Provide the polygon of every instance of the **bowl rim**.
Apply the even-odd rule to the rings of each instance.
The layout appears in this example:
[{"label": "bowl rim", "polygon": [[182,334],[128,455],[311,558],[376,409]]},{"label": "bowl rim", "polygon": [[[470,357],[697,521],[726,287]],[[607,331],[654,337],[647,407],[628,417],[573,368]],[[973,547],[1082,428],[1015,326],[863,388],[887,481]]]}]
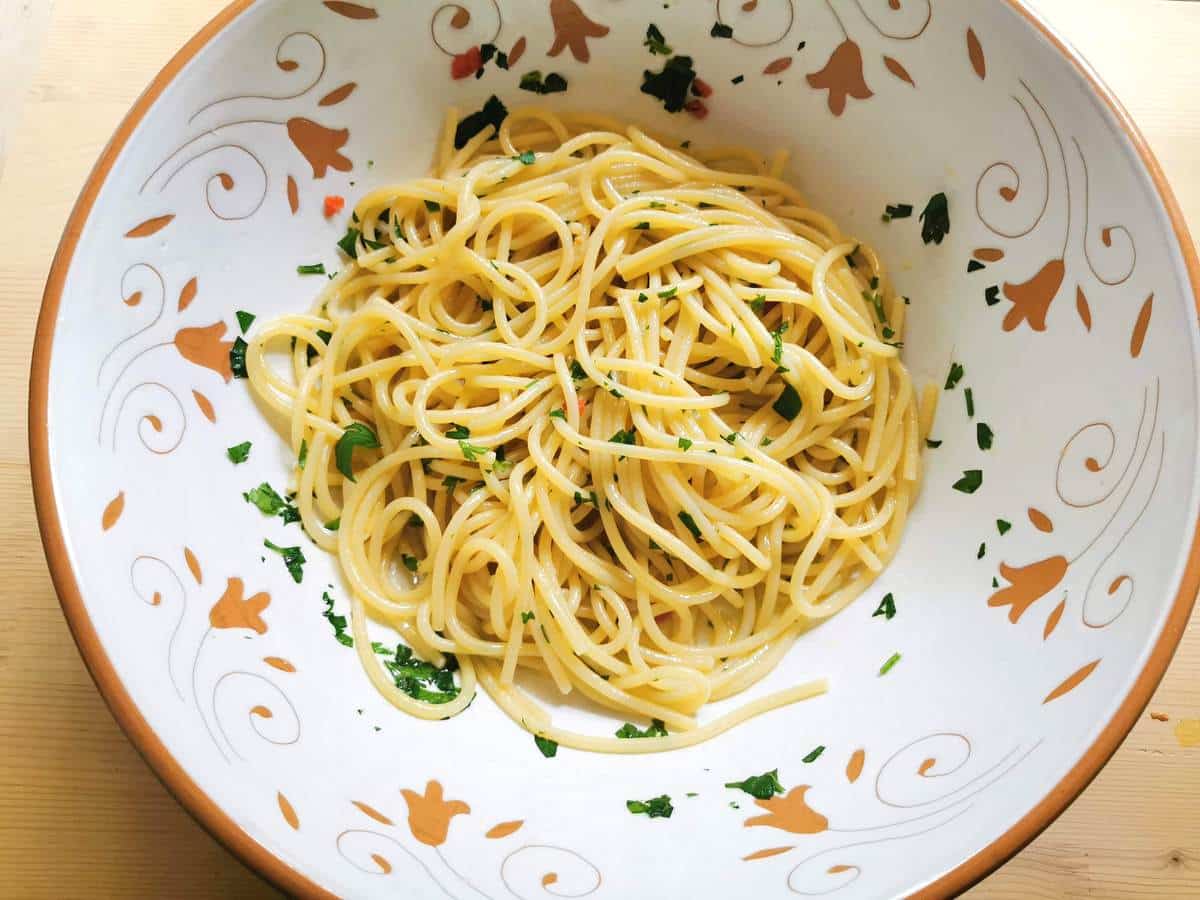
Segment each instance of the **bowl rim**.
[{"label": "bowl rim", "polygon": [[[123,731],[163,785],[211,836],[252,869],[289,894],[326,898],[336,897],[252,837],[195,782],[143,716],[117,673],[88,614],[67,550],[50,467],[48,411],[51,352],[63,290],[80,236],[106,178],[141,120],[183,68],[256,0],[232,0],[175,53],[131,106],[95,163],[73,207],[48,273],[34,339],[30,376],[28,427],[31,476],[39,529],[51,577],[70,631],[98,690]],[[1200,527],[1195,527],[1180,585],[1160,634],[1130,690],[1092,744],[1062,779],[1010,828],[975,853],[915,892],[914,897],[942,897],[965,891],[1004,864],[1047,828],[1086,788],[1120,746],[1144,710],[1168,666],[1187,625],[1200,583]],[[1022,0],[1001,0],[1039,32],[1074,68],[1106,106],[1131,143],[1151,179],[1168,217],[1187,270],[1194,303],[1200,314],[1200,259],[1177,201],[1158,162],[1129,113],[1080,53]]]}]

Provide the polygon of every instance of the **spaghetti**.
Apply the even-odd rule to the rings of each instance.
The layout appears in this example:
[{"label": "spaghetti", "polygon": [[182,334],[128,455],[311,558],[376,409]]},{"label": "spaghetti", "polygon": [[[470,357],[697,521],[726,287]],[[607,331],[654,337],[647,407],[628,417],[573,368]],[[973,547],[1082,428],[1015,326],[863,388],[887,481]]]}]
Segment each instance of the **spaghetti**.
[{"label": "spaghetti", "polygon": [[[372,682],[395,706],[426,719],[462,711],[481,685],[513,719],[537,735],[589,751],[646,752],[694,744],[756,714],[824,692],[820,679],[769,695],[701,726],[704,705],[741,692],[771,671],[801,632],[845,607],[869,585],[894,554],[920,479],[919,437],[927,430],[932,404],[920,416],[911,379],[898,353],[906,312],[872,250],[845,237],[781,178],[785,155],[765,159],[746,149],[686,151],[607,119],[524,108],[455,148],[456,113],[447,118],[432,175],[374,191],[359,201],[344,247],[356,258],[326,284],[310,314],[285,316],[261,326],[250,343],[246,363],[254,392],[289,420],[302,525],[320,547],[336,553],[350,588],[353,643]],[[367,619],[388,623],[426,660],[458,659],[458,691],[432,702],[402,688],[371,648]],[[660,720],[667,735],[636,740],[578,734],[559,727],[526,688],[540,677],[564,696],[575,692],[623,717]],[[268,360],[277,351],[288,354],[283,370]]]}]

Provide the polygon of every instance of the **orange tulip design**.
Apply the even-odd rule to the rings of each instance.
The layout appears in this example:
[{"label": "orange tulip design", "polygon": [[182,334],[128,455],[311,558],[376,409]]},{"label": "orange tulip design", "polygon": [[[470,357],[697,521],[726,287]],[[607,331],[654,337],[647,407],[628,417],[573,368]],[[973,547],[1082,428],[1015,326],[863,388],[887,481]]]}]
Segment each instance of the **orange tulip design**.
[{"label": "orange tulip design", "polygon": [[234,577],[228,579],[226,590],[210,611],[209,617],[211,626],[216,629],[247,628],[259,634],[265,634],[269,627],[260,615],[271,602],[268,593],[261,592],[244,599],[244,587],[242,579]]},{"label": "orange tulip design", "polygon": [[550,13],[556,39],[548,51],[548,56],[554,57],[560,54],[564,48],[569,46],[572,54],[577,61],[585,63],[590,60],[590,53],[587,43],[587,38],[600,38],[608,34],[610,29],[589,19],[574,0],[551,0]]},{"label": "orange tulip design", "polygon": [[1011,583],[995,593],[988,600],[989,607],[1010,606],[1009,621],[1016,624],[1029,607],[1044,596],[1062,580],[1068,570],[1068,561],[1061,554],[1023,567],[1013,568],[1001,562],[1000,575]]},{"label": "orange tulip design", "polygon": [[766,826],[797,834],[817,834],[828,830],[828,818],[811,808],[805,800],[805,794],[811,787],[807,785],[801,785],[790,790],[786,795],[765,800],[756,799],[754,804],[768,811],[768,815],[762,815],[746,819],[744,827]]},{"label": "orange tulip design", "polygon": [[470,805],[458,800],[443,800],[443,787],[437,780],[430,780],[427,784],[423,796],[405,788],[401,792],[409,808],[408,824],[413,835],[419,842],[435,847],[442,845],[446,840],[451,819],[456,815],[470,813]]},{"label": "orange tulip design", "polygon": [[288,136],[296,147],[311,165],[314,179],[324,178],[329,167],[339,171],[351,171],[352,162],[338,151],[347,143],[349,136],[348,129],[333,130],[306,118],[296,117],[287,121],[286,125]]},{"label": "orange tulip design", "polygon": [[223,377],[227,383],[232,379],[232,373],[229,356],[233,342],[220,340],[226,330],[226,325],[222,322],[218,322],[206,327],[192,327],[180,329],[174,337],[174,345],[180,354],[188,361],[212,370]]},{"label": "orange tulip design", "polygon": [[1063,259],[1055,259],[1047,263],[1029,280],[1021,284],[1003,283],[1003,294],[1013,305],[1004,318],[1002,325],[1004,331],[1012,331],[1023,321],[1027,321],[1033,331],[1045,331],[1048,310],[1064,280],[1065,266]]},{"label": "orange tulip design", "polygon": [[873,92],[865,83],[861,50],[857,44],[848,38],[836,48],[824,68],[819,71],[807,75],[807,81],[815,89],[828,91],[828,107],[834,116],[841,116],[845,109],[847,97],[863,100],[873,97]]}]

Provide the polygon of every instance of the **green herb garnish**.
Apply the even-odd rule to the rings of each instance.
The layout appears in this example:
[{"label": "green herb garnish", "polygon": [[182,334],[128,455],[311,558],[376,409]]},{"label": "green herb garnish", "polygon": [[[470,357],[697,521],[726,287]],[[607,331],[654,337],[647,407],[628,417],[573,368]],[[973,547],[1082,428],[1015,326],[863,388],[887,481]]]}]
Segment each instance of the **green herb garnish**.
[{"label": "green herb garnish", "polygon": [[531,621],[535,618],[535,614],[531,611],[524,611],[520,614],[522,623],[526,624]]},{"label": "green herb garnish", "polygon": [[349,226],[345,235],[337,242],[337,246],[342,250],[345,255],[351,258],[357,258],[357,246],[360,235],[360,230]]},{"label": "green herb garnish", "polygon": [[627,445],[634,445],[636,442],[636,432],[632,430],[618,430],[609,440],[609,442],[617,443]]},{"label": "green herb garnish", "polygon": [[749,300],[749,305],[753,312],[760,317],[763,315],[765,308],[766,298],[765,294],[760,294]]},{"label": "green herb garnish", "polygon": [[406,569],[412,573],[417,573],[419,562],[416,557],[408,554],[402,554],[402,562]]},{"label": "green herb garnish", "polygon": [[982,471],[977,469],[964,470],[963,475],[959,480],[954,483],[953,488],[964,493],[972,494],[982,485],[983,477]]},{"label": "green herb garnish", "polygon": [[297,266],[297,273],[301,275],[322,275],[327,274],[323,263],[315,264],[302,264]]},{"label": "green herb garnish", "polygon": [[1006,534],[1012,527],[1011,523],[1002,519],[997,519],[996,522],[997,529],[1000,535]]},{"label": "green herb garnish", "polygon": [[778,777],[778,770],[776,769],[760,775],[750,777],[740,782],[725,783],[724,787],[732,789],[738,789],[760,800],[767,800],[776,795],[786,793]]},{"label": "green herb garnish", "polygon": [[979,422],[977,425],[977,444],[981,450],[989,450],[993,445],[994,435],[991,428],[985,423]]},{"label": "green herb garnish", "polygon": [[685,511],[678,512],[678,518],[697,541],[702,541],[701,532],[692,515]]},{"label": "green herb garnish", "polygon": [[660,100],[668,112],[678,112],[684,109],[688,97],[688,93],[696,76],[691,57],[678,54],[665,61],[661,72],[656,73],[649,70],[644,70],[641,91]]},{"label": "green herb garnish", "polygon": [[243,499],[255,506],[264,514],[271,516],[280,515],[285,525],[301,520],[297,508],[280,495],[268,484],[264,482],[258,486],[243,494]]},{"label": "green herb garnish", "polygon": [[693,445],[693,441],[685,437],[680,437],[676,445],[681,449],[685,451],[689,450]]},{"label": "green herb garnish", "polygon": [[796,389],[789,383],[785,382],[784,389],[772,405],[772,409],[783,418],[789,421],[793,421],[802,409],[802,399]]},{"label": "green herb garnish", "polygon": [[665,794],[645,801],[630,800],[626,801],[626,807],[632,814],[644,814],[651,818],[668,818],[672,815],[673,807],[669,796]]},{"label": "green herb garnish", "polygon": [[949,390],[953,389],[960,381],[964,374],[964,367],[960,364],[954,361],[951,365],[945,384],[944,389]]},{"label": "green herb garnish", "polygon": [[672,54],[672,48],[666,44],[664,36],[655,24],[650,24],[647,29],[645,39],[643,43],[649,50],[651,54],[669,56]]},{"label": "green herb garnish", "polygon": [[452,492],[461,484],[465,483],[466,479],[464,478],[452,475],[448,475],[444,477],[442,484],[446,487],[448,491]]},{"label": "green herb garnish", "polygon": [[566,415],[564,410],[560,408],[555,409],[550,411],[549,417],[553,418],[566,419]]},{"label": "green herb garnish", "polygon": [[465,459],[470,462],[474,461],[480,456],[484,455],[488,452],[487,448],[471,444],[465,440],[458,440],[460,451]]},{"label": "green herb garnish", "polygon": [[910,217],[913,212],[913,206],[910,204],[890,204],[885,207],[883,218],[885,222],[895,219],[901,219]]},{"label": "green herb garnish", "polygon": [[977,559],[981,559],[985,556],[986,552],[986,542],[981,542],[977,551]]},{"label": "green herb garnish", "polygon": [[521,89],[542,95],[567,91],[568,84],[565,78],[557,73],[547,73],[543,79],[541,71],[533,70],[522,76],[519,85]]},{"label": "green herb garnish", "polygon": [[347,631],[347,620],[345,616],[341,616],[333,614],[334,600],[326,590],[321,596],[326,605],[323,615],[334,629],[334,637],[338,642],[347,647],[353,647],[354,642],[352,637]]},{"label": "green herb garnish", "polygon": [[623,739],[635,739],[644,738],[667,737],[668,733],[662,720],[652,719],[651,725],[644,730],[631,723],[627,722],[615,732],[615,737]]},{"label": "green herb garnish", "polygon": [[950,222],[947,195],[943,192],[939,192],[931,197],[920,216],[922,226],[921,237],[925,244],[935,243],[940,245],[950,230]]},{"label": "green herb garnish", "polygon": [[264,540],[265,547],[281,555],[288,572],[296,583],[301,583],[303,578],[303,566],[306,560],[300,547],[281,547],[276,545],[269,540]]},{"label": "green herb garnish", "polygon": [[[454,140],[455,149],[461,149],[473,138],[489,127],[498,130],[508,113],[507,107],[493,94],[480,110],[472,113],[463,118],[457,125]],[[524,77],[520,86],[524,87]]]},{"label": "green herb garnish", "polygon": [[995,285],[985,288],[985,303],[989,306],[993,306],[1000,302],[999,291],[999,286]]},{"label": "green herb garnish", "polygon": [[454,426],[445,433],[445,437],[455,440],[460,440],[469,439],[471,435],[470,429],[457,423],[452,423]]},{"label": "green herb garnish", "polygon": [[527,166],[535,164],[536,156],[533,150],[527,150],[511,158],[515,161],[518,161]]},{"label": "green herb garnish", "polygon": [[731,26],[716,21],[713,25],[710,31],[710,36],[716,38],[731,39],[733,36],[733,30]]},{"label": "green herb garnish", "polygon": [[373,430],[363,423],[354,422],[345,429],[335,446],[335,459],[338,470],[351,482],[357,481],[352,469],[352,457],[354,449],[358,447],[365,449],[376,449],[381,447],[378,437]]},{"label": "green herb garnish", "polygon": [[324,523],[325,528],[331,531],[338,531],[340,528],[340,516],[336,518]]},{"label": "green herb garnish", "polygon": [[239,328],[242,334],[246,333],[256,318],[255,314],[250,313],[239,309],[235,314],[239,324]]},{"label": "green herb garnish", "polygon": [[972,389],[969,387],[964,390],[965,403],[968,416],[970,417],[974,417],[974,406]]},{"label": "green herb garnish", "polygon": [[941,446],[943,442],[942,440],[935,440],[927,438],[925,442],[928,448],[935,449]]},{"label": "green herb garnish", "polygon": [[896,652],[880,667],[878,675],[882,676],[885,675],[901,660],[901,654]]},{"label": "green herb garnish", "polygon": [[429,200],[424,200],[424,205],[428,212],[438,212],[442,209],[440,203]]},{"label": "green herb garnish", "polygon": [[246,359],[247,344],[241,336],[237,336],[229,352],[230,367],[233,377],[238,378],[247,378]]},{"label": "green herb garnish", "polygon": [[802,763],[812,763],[816,761],[826,749],[824,745],[819,745],[802,758]]},{"label": "green herb garnish", "polygon": [[545,758],[552,758],[556,756],[558,746],[557,742],[539,735],[534,735],[535,745]]},{"label": "green herb garnish", "polygon": [[670,299],[676,296],[679,287],[675,286],[665,290],[658,292],[658,297],[662,299]]},{"label": "green herb garnish", "polygon": [[896,609],[893,595],[890,591],[882,599],[877,608],[872,615],[872,617],[884,616],[886,620],[891,620],[896,614]]},{"label": "green herb garnish", "polygon": [[228,448],[226,452],[229,459],[235,464],[240,464],[245,462],[249,457],[252,445],[251,441],[247,441]]}]

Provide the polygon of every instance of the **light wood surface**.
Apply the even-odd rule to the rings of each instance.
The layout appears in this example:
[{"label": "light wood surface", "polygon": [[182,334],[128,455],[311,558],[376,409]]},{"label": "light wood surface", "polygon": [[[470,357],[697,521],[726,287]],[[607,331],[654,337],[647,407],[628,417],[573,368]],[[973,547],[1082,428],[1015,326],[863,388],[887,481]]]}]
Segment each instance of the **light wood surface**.
[{"label": "light wood surface", "polygon": [[[11,327],[0,362],[0,509],[0,548],[6,597],[0,608],[0,895],[8,897],[271,897],[277,894],[209,838],[159,784],[112,720],[76,653],[51,586],[36,529],[28,472],[25,419],[29,356],[42,287],[60,231],[91,165],[127,108],[170,55],[222,6],[222,0],[55,0],[0,1],[0,318]],[[1194,623],[1149,709],[1169,715],[1168,723],[1145,717],[1086,793],[1032,845],[971,893],[974,898],[1196,898],[1200,890],[1200,747],[1183,748],[1174,735],[1178,719],[1200,717],[1200,629]],[[1134,114],[1162,163],[1195,232],[1200,226],[1200,4],[1173,0],[1036,0],[1035,5],[1082,51]]]}]

